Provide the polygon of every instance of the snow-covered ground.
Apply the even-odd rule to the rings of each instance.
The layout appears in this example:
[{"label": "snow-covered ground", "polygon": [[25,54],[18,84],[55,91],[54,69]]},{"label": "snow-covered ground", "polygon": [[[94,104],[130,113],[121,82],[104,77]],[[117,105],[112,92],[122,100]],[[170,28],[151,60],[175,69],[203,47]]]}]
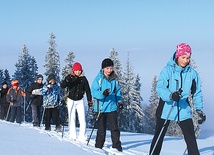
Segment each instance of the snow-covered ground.
[{"label": "snow-covered ground", "polygon": [[[88,147],[86,143],[74,142],[68,139],[68,130],[66,126],[63,139],[61,132],[57,133],[54,131],[54,126],[52,127],[52,131],[45,131],[43,127],[33,127],[31,123],[23,123],[20,125],[15,123],[11,123],[4,121],[0,121],[0,155],[10,155],[14,154],[19,155],[81,155],[93,155],[91,154],[106,155],[147,155],[151,141],[153,135],[139,133],[135,133],[121,132],[121,140],[123,149],[122,153],[116,151],[110,148],[111,146],[111,141],[110,134],[111,133],[107,132],[106,141],[105,145],[104,150],[98,149],[94,147],[96,133],[96,129],[94,131]],[[164,142],[161,154],[164,155],[182,155],[185,149],[185,143],[182,138],[170,137],[166,136]],[[214,131],[204,131],[202,128],[200,136],[197,139],[201,155],[214,155]],[[91,129],[87,129],[88,135],[91,133]]]}]

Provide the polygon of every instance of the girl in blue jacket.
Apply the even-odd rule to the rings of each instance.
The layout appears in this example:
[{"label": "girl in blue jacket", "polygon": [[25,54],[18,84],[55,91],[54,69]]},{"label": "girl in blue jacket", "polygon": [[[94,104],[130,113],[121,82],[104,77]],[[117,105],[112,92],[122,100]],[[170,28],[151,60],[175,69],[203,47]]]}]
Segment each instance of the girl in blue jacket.
[{"label": "girl in blue jacket", "polygon": [[[197,146],[193,123],[192,118],[192,113],[188,98],[191,93],[194,104],[194,108],[198,113],[201,118],[202,119],[198,122],[201,123],[205,120],[205,116],[202,111],[203,107],[203,101],[201,89],[200,83],[201,85],[200,79],[197,72],[189,65],[191,56],[191,49],[189,45],[184,43],[180,43],[177,47],[176,51],[173,56],[161,72],[158,79],[156,90],[160,98],[159,104],[156,113],[156,127],[155,132],[150,148],[150,155],[159,155],[161,150],[162,145],[165,134],[169,125],[170,120],[177,121],[184,135],[185,142],[186,142],[189,155],[199,155],[198,146]],[[174,107],[172,106],[174,103]]]},{"label": "girl in blue jacket", "polygon": [[107,120],[111,133],[112,143],[112,148],[114,148],[122,152],[122,150],[120,138],[120,132],[118,127],[117,112],[118,108],[121,109],[123,108],[122,100],[120,91],[121,87],[116,79],[116,74],[113,70],[113,62],[111,59],[107,58],[102,61],[102,68],[101,70],[95,78],[92,84],[92,90],[91,88],[93,99],[94,97],[94,111],[98,113],[98,127],[96,139],[95,147],[98,148],[102,149],[105,141],[106,131],[106,126]]}]

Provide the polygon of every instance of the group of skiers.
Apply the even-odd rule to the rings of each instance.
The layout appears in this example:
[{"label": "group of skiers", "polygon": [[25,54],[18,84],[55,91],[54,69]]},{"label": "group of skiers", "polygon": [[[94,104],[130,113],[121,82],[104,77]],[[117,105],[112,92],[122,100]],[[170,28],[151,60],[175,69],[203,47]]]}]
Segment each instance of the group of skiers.
[{"label": "group of skiers", "polygon": [[[48,76],[46,85],[42,84],[43,76],[39,74],[35,82],[26,90],[26,94],[18,85],[18,81],[14,79],[11,83],[12,86],[9,90],[5,85],[7,84],[2,82],[1,97],[1,119],[6,118],[8,105],[11,109],[10,121],[13,122],[21,123],[21,112],[22,96],[26,95],[30,98],[30,102],[32,113],[33,126],[40,126],[41,121],[41,105],[43,105],[45,114],[45,130],[51,130],[51,119],[54,118],[57,132],[61,130],[61,123],[59,115],[59,106],[61,103],[60,89],[64,89],[67,88],[66,105],[68,112],[69,136],[70,139],[85,142],[88,138],[86,130],[85,110],[84,101],[84,94],[86,94],[88,107],[93,107],[93,111],[97,113],[97,133],[94,147],[102,149],[105,142],[107,122],[111,133],[112,147],[122,152],[122,145],[120,139],[120,131],[118,126],[117,111],[123,109],[123,105],[121,93],[121,87],[118,81],[115,71],[113,70],[114,64],[112,60],[107,58],[102,61],[100,70],[94,80],[90,89],[89,83],[83,72],[82,65],[78,62],[73,64],[70,74],[65,77],[58,86],[56,82],[55,76],[52,74]],[[197,72],[190,66],[190,61],[192,52],[190,46],[185,43],[177,44],[176,50],[170,60],[161,72],[158,79],[156,90],[160,98],[158,107],[156,113],[156,124],[155,133],[150,148],[149,155],[159,155],[161,150],[162,145],[165,134],[170,121],[176,121],[182,130],[187,147],[189,155],[199,155],[199,152],[196,140],[192,118],[192,109],[189,102],[190,93],[194,104],[194,108],[197,112],[199,117],[198,123],[201,124],[206,120],[206,116],[203,112],[203,101],[200,83],[200,79]],[[78,135],[76,132],[76,112],[77,112],[80,125]]]}]

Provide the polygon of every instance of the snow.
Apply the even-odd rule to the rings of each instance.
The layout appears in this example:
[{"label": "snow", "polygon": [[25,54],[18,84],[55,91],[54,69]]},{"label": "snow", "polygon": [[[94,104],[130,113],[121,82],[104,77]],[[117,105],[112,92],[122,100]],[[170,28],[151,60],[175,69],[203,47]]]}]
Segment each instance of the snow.
[{"label": "snow", "polygon": [[[68,155],[90,155],[94,154],[103,155],[147,155],[149,150],[150,143],[153,135],[147,134],[137,133],[121,132],[121,138],[122,146],[124,151],[121,153],[111,148],[111,142],[110,133],[111,132],[107,131],[106,140],[104,150],[98,149],[94,147],[96,132],[96,128],[94,131],[91,139],[88,146],[84,142],[71,141],[68,137],[68,130],[66,125],[63,139],[61,132],[54,132],[54,126],[52,126],[52,131],[45,131],[44,126],[40,127],[33,127],[31,123],[23,123],[20,125],[16,123],[12,123],[0,120],[0,155],[9,155],[13,154],[22,155],[61,155],[59,154]],[[164,142],[161,154],[164,155],[182,155],[186,147],[184,140],[181,138],[174,137],[170,137],[166,136]],[[214,131],[206,131],[202,128],[199,136],[197,140],[200,152],[201,155],[214,155]],[[91,129],[87,129],[88,135],[91,133]]]}]

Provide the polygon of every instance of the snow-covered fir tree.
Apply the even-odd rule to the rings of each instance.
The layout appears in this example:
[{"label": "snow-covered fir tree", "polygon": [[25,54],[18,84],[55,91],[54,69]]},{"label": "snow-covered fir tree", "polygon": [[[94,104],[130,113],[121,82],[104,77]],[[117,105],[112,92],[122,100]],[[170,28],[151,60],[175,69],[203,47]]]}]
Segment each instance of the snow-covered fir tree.
[{"label": "snow-covered fir tree", "polygon": [[154,134],[156,122],[156,115],[155,117],[157,107],[159,102],[159,98],[156,90],[157,80],[157,76],[155,75],[152,82],[151,91],[151,95],[149,100],[150,104],[146,106],[144,110],[144,115],[145,113],[143,120],[143,132],[145,133]]},{"label": "snow-covered fir tree", "polygon": [[4,77],[3,81],[7,82],[9,88],[11,86],[10,82],[11,84],[11,78],[8,70],[6,68],[4,71]]},{"label": "snow-covered fir tree", "polygon": [[62,78],[63,80],[65,76],[66,77],[69,73],[70,74],[71,69],[73,65],[75,56],[74,52],[72,52],[70,51],[67,56],[66,56],[64,60],[66,64],[65,65],[62,70]]},{"label": "snow-covered fir tree", "polygon": [[13,79],[17,79],[19,82],[20,86],[24,88],[25,89],[29,87],[34,81],[36,78],[36,77],[38,70],[37,64],[35,58],[31,56],[30,55],[29,53],[26,45],[24,45],[22,49],[22,52],[18,59],[18,61],[15,65],[16,69],[13,76]]},{"label": "snow-covered fir tree", "polygon": [[50,38],[48,42],[49,44],[49,46],[45,56],[45,60],[46,64],[44,65],[45,69],[46,70],[44,74],[48,77],[51,74],[55,75],[56,81],[58,84],[60,81],[60,76],[59,78],[60,68],[60,58],[59,54],[56,49],[56,47],[57,45],[55,40],[56,38],[53,32],[52,34],[51,32],[50,37]]},{"label": "snow-covered fir tree", "polygon": [[[135,117],[139,114],[136,113],[139,113],[141,118],[143,112],[141,111],[139,112],[140,103],[137,107],[136,105],[136,101],[140,101],[141,99],[141,98],[137,93],[139,89],[139,87],[136,87],[136,78],[132,70],[131,65],[129,60],[129,56],[128,54],[128,59],[126,65],[126,69],[123,75],[122,79],[124,84],[122,88],[122,96],[124,107],[119,113],[119,125],[121,129],[121,130],[126,131],[135,132],[136,130],[134,126],[136,125],[136,123],[137,122],[139,125],[139,120]],[[134,98],[138,95],[138,99]],[[137,121],[136,122],[134,121],[137,120]]]},{"label": "snow-covered fir tree", "polygon": [[134,82],[133,87],[134,88],[132,92],[132,99],[131,106],[133,110],[131,115],[134,119],[133,123],[132,124],[132,132],[142,132],[143,126],[143,115],[144,117],[143,109],[141,104],[141,100],[142,102],[143,100],[140,93],[141,89],[141,87],[140,78],[138,74],[137,75]]},{"label": "snow-covered fir tree", "polygon": [[116,74],[118,77],[119,83],[122,78],[122,67],[121,63],[119,59],[119,55],[117,51],[113,48],[112,49],[110,52],[110,54],[109,58],[113,61],[114,65],[114,68],[113,68],[116,73]]}]

